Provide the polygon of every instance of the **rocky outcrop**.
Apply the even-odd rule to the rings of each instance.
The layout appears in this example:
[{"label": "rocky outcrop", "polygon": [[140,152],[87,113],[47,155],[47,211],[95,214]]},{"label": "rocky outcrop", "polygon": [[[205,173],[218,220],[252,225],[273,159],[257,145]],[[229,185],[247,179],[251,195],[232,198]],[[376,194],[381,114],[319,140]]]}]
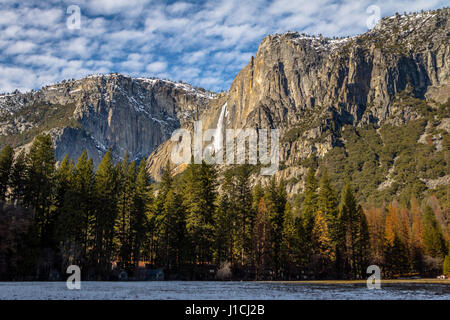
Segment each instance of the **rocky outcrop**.
[{"label": "rocky outcrop", "polygon": [[[312,156],[322,157],[334,147],[345,143],[340,137],[339,130],[346,125],[357,127],[371,124],[378,127],[386,123],[400,125],[422,117],[416,107],[395,102],[401,93],[407,92],[415,98],[438,104],[446,102],[450,96],[450,51],[449,40],[450,30],[449,19],[450,9],[445,9],[408,15],[398,15],[382,19],[375,28],[362,35],[340,39],[330,39],[291,32],[267,36],[261,43],[256,54],[235,78],[226,96],[212,101],[205,112],[200,115],[204,127],[215,128],[224,103],[227,103],[226,128],[277,128],[281,131],[280,150],[281,162],[286,166],[298,169],[279,170],[276,176],[298,181],[298,173],[304,171],[299,164],[302,160]],[[171,143],[166,143],[155,151],[149,158],[150,169],[153,175],[158,177],[162,165],[167,162]]]},{"label": "rocky outcrop", "polygon": [[[97,165],[107,149],[111,149],[114,157],[119,160],[128,151],[132,160],[146,157],[159,145],[169,138],[173,130],[187,123],[201,111],[209,100],[214,98],[215,94],[186,84],[157,79],[133,78],[115,74],[92,76],[79,80],[65,82],[45,87],[40,90],[23,94],[16,92],[12,94],[0,96],[0,121],[2,125],[0,136],[24,135],[32,127],[37,128],[36,132],[50,132],[54,139],[57,159],[61,160],[66,153],[75,160],[85,148]],[[50,123],[46,116],[52,108],[62,110],[68,106],[72,106],[62,123]],[[43,112],[44,117],[36,119],[33,114]],[[31,142],[24,139],[23,143]],[[20,143],[14,147],[20,147]]]}]

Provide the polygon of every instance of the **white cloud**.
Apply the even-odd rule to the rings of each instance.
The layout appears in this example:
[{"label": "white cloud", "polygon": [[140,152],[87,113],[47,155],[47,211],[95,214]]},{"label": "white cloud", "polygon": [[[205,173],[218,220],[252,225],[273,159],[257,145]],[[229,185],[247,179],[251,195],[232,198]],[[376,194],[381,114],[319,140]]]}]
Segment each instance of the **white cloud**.
[{"label": "white cloud", "polygon": [[167,68],[167,62],[163,61],[156,61],[151,63],[146,66],[146,71],[149,73],[160,73],[166,70]]},{"label": "white cloud", "polygon": [[3,52],[10,55],[26,53],[31,51],[36,45],[33,42],[29,41],[18,41],[10,44],[6,50]]},{"label": "white cloud", "polygon": [[167,11],[172,14],[178,14],[183,13],[193,7],[193,5],[189,3],[185,2],[177,2],[167,6]]},{"label": "white cloud", "polygon": [[62,67],[67,64],[67,60],[59,58],[54,56],[46,55],[22,55],[24,54],[16,56],[14,60],[19,63],[25,65],[31,65],[40,67],[51,68],[58,68]]},{"label": "white cloud", "polygon": [[189,64],[199,63],[206,62],[205,59],[209,52],[209,50],[207,49],[203,49],[201,50],[200,50],[192,52],[188,52],[184,54],[184,56],[183,61],[188,63]]},{"label": "white cloud", "polygon": [[70,39],[62,42],[60,47],[69,57],[73,57],[78,56],[87,58],[91,56],[96,47],[97,46],[95,42],[93,44],[89,39],[82,37],[78,37],[76,38]]},{"label": "white cloud", "polygon": [[0,16],[0,25],[11,25],[17,23],[18,15],[18,13],[17,13],[12,10],[3,10],[1,15]]},{"label": "white cloud", "polygon": [[98,15],[110,15],[115,14],[136,15],[140,12],[145,5],[152,2],[149,0],[113,0],[115,1],[107,0],[98,0],[94,1],[87,1],[86,3],[89,14],[90,13]]},{"label": "white cloud", "polygon": [[[234,77],[256,52],[259,43],[265,35],[289,30],[329,36],[355,35],[366,31],[367,7],[372,4],[379,5],[383,16],[399,12],[442,7],[449,4],[442,0],[389,0],[385,1],[315,0],[211,0],[200,2],[181,0],[169,4],[159,0],[96,0],[51,0],[45,1],[31,0],[24,2],[8,0],[0,8],[0,91],[37,88],[49,82],[55,82],[67,78],[76,78],[93,73],[121,72],[139,76],[149,75],[181,80],[215,90],[227,89]],[[70,30],[66,27],[67,7],[73,4],[80,6],[82,22],[80,30]]]},{"label": "white cloud", "polygon": [[44,10],[36,8],[24,8],[19,10],[19,15],[17,19],[17,22],[31,26],[50,27],[59,23],[60,23],[62,17],[65,12],[64,8],[44,9]]}]

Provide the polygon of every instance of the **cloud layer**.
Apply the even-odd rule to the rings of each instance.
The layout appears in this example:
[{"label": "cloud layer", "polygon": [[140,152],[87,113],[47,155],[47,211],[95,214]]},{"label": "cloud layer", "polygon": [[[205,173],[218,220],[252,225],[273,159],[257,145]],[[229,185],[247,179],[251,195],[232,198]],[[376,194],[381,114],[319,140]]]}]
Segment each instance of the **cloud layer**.
[{"label": "cloud layer", "polygon": [[[379,6],[381,16],[391,15],[397,12],[426,10],[443,7],[447,1],[433,0],[406,1],[402,0],[375,1],[297,0],[216,0],[204,1],[98,0],[94,1],[82,0],[15,1],[5,0],[0,9],[0,92],[35,89],[65,79],[78,78],[95,73],[117,72],[135,76],[150,76],[181,80],[216,91],[228,89],[234,77],[256,52],[259,43],[263,37],[269,34],[294,31],[331,36],[355,35],[367,31],[367,20],[372,13],[367,10],[371,5]],[[73,4],[79,8],[81,21],[73,8]],[[78,21],[80,28],[73,28]]]}]

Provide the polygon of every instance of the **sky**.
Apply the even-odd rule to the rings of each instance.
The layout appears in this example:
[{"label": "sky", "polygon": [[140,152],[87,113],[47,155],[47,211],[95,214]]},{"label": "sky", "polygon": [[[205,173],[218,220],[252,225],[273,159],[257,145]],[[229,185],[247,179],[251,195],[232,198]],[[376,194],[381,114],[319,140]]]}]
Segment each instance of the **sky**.
[{"label": "sky", "polygon": [[419,0],[415,1],[395,0],[380,1],[292,0],[212,0],[208,1],[110,0],[26,0],[20,1],[0,0],[0,92],[25,91],[73,78],[78,79],[92,74],[116,72],[136,77],[154,77],[182,81],[214,91],[228,90],[234,78],[256,52],[260,42],[266,35],[288,31],[327,36],[350,36],[366,32],[379,17],[406,12],[441,8],[449,4],[446,0]]}]

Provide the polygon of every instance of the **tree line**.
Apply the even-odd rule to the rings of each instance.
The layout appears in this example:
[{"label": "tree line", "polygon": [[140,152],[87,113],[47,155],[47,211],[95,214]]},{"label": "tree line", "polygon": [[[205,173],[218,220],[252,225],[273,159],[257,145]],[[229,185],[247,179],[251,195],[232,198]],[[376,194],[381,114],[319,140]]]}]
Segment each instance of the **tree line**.
[{"label": "tree line", "polygon": [[229,264],[233,279],[358,279],[367,277],[366,270],[370,264],[379,264],[385,277],[418,274],[434,275],[449,269],[448,245],[449,241],[447,211],[440,208],[436,199],[425,199],[420,206],[418,200],[412,198],[408,206],[393,202],[385,206],[365,209],[356,201],[350,180],[338,195],[326,172],[310,169],[306,178],[304,192],[293,199],[288,199],[284,182],[272,179],[264,186],[257,184],[252,188],[252,167],[248,165],[235,166],[220,176],[213,165],[191,163],[183,173],[174,176],[170,167],[166,166],[160,183],[150,182],[145,161],[130,161],[127,156],[115,164],[109,150],[95,169],[85,150],[75,163],[66,156],[57,167],[50,135],[40,135],[35,138],[29,152],[21,152],[15,156],[11,147],[2,148],[0,156],[0,279],[47,279],[53,271],[63,275],[68,265],[80,265],[83,279],[98,280],[113,279],[121,269],[132,275],[138,268],[163,268],[168,279],[207,279],[209,272]]}]

